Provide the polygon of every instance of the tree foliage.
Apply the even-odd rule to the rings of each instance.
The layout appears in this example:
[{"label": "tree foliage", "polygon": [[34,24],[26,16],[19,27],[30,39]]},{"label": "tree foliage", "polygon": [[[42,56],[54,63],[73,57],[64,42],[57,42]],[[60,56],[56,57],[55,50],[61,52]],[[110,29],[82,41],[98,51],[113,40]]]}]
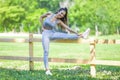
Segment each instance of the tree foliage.
[{"label": "tree foliage", "polygon": [[52,1],[46,0],[33,0],[35,1],[31,0],[0,0],[0,19],[1,17],[0,22],[0,32],[8,31],[6,32],[10,31],[15,30],[13,31],[19,32],[21,27],[22,29],[22,31],[29,32],[27,31],[32,32],[36,32],[40,27],[39,20],[40,14],[41,16],[44,12],[45,13],[50,10],[52,11],[56,11],[54,10],[58,9],[59,4],[59,0],[50,0]]},{"label": "tree foliage", "polygon": [[[120,32],[120,7],[120,0],[69,0],[73,2],[72,3],[69,7],[69,14],[68,12],[69,22],[70,26],[74,27],[77,26],[80,30],[80,32],[84,30],[88,27],[90,27],[93,33],[95,32],[95,26],[98,26],[99,31],[103,33],[104,34],[111,34],[116,33],[117,28]],[[37,32],[40,28],[39,17],[44,13],[51,11],[56,12],[54,11],[58,10],[60,1],[65,1],[63,0],[0,0],[0,32],[8,31],[12,31],[13,30],[17,32],[21,31],[28,32]]]},{"label": "tree foliage", "polygon": [[69,10],[70,22],[71,24],[75,24],[79,27],[81,28],[79,29],[86,29],[84,28],[89,27],[93,30],[91,31],[95,31],[94,27],[97,25],[99,30],[100,31],[104,34],[112,34],[116,32],[116,28],[119,27],[120,27],[120,7],[119,9],[120,5],[120,0],[74,0],[74,5],[70,7],[70,12]]}]

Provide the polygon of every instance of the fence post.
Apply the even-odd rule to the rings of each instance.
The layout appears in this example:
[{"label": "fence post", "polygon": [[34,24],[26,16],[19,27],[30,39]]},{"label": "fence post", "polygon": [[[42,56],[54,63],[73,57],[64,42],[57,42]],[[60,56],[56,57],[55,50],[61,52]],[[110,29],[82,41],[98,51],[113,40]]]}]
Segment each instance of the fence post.
[{"label": "fence post", "polygon": [[34,68],[33,55],[33,34],[31,32],[29,35],[29,69],[31,70],[35,69]]},{"label": "fence post", "polygon": [[91,62],[94,62],[95,60],[95,47],[96,43],[94,38],[93,40],[90,41],[90,53],[91,57],[90,60],[91,64],[90,65],[90,73],[92,77],[96,77],[96,73],[95,64]]}]

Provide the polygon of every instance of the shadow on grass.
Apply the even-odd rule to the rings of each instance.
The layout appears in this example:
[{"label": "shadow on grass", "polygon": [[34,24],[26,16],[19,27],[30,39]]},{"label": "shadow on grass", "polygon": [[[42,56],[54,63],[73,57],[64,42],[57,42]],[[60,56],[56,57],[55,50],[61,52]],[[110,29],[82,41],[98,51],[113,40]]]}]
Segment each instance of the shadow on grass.
[{"label": "shadow on grass", "polygon": [[120,70],[119,72],[120,68],[120,67],[116,67],[104,66],[97,66],[97,76],[96,78],[92,78],[89,73],[90,72],[88,68],[72,69],[52,69],[52,71],[53,75],[51,76],[45,75],[45,71],[43,70],[35,70],[31,71],[27,70],[20,70],[12,69],[0,68],[0,80],[119,80],[120,78],[120,74],[119,76]]}]

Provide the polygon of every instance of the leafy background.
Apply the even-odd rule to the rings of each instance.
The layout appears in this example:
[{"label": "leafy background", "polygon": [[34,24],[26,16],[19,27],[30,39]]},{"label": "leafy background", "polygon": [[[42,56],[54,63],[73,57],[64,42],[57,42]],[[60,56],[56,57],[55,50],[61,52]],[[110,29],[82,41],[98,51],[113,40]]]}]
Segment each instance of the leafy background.
[{"label": "leafy background", "polygon": [[[111,34],[120,33],[120,15],[119,17],[120,11],[120,4],[119,6],[120,0],[13,0],[0,0],[0,32],[9,32],[13,31],[14,32],[27,32],[40,33],[41,26],[39,22],[39,17],[43,14],[47,12],[51,11],[54,13],[61,7],[62,7],[66,6],[64,5],[66,2],[69,12],[68,16],[69,20],[69,26],[74,29],[76,30],[78,27],[80,33],[88,27],[90,27],[93,35],[95,32],[95,26],[97,26],[100,33],[104,35]],[[61,6],[60,3],[64,4]]]}]

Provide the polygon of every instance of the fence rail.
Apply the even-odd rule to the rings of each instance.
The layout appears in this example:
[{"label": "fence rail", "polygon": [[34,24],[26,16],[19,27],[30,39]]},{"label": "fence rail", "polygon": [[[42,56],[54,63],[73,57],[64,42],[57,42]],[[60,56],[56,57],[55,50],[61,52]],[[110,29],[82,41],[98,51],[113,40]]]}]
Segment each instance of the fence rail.
[{"label": "fence rail", "polygon": [[[96,44],[120,44],[120,40],[106,40],[108,39],[103,40],[89,39],[85,40],[81,39],[73,40],[65,39],[62,39],[58,40],[53,40],[53,42],[60,43],[86,43],[90,44],[90,58],[88,59],[71,59],[55,58],[49,58],[49,62],[59,62],[70,63],[85,64],[90,64],[90,70],[91,76],[95,77],[96,76],[96,72],[95,65],[109,65],[116,66],[120,66],[120,61],[104,60],[96,60],[95,55],[96,54],[95,51]],[[29,34],[29,39],[19,38],[15,38],[11,39],[7,38],[0,38],[0,42],[18,42],[25,43],[29,43],[29,55],[28,57],[16,56],[0,56],[0,59],[7,60],[18,60],[25,61],[29,61],[29,66],[30,70],[33,70],[34,68],[34,61],[43,61],[43,58],[41,57],[34,57],[33,54],[34,56],[33,51],[33,42],[41,42],[41,39],[35,38],[33,38],[33,34]]]},{"label": "fence rail", "polygon": [[[62,39],[58,40],[53,40],[53,42],[64,43],[89,43],[90,40],[84,40],[80,39],[76,40]],[[28,43],[30,39],[18,38],[11,38],[13,39],[7,38],[0,38],[0,42],[15,42]],[[104,39],[98,39],[100,40],[96,39],[95,42],[97,44],[120,44],[120,40],[110,39],[112,40]],[[35,38],[31,39],[33,42],[41,42],[41,39]]]},{"label": "fence rail", "polygon": [[[49,58],[49,61],[52,62],[58,62],[69,63],[73,63],[84,64],[88,64],[88,60],[86,58],[85,60],[79,59],[71,59],[57,58]],[[28,57],[14,56],[0,56],[0,59],[9,60],[16,60],[29,61],[29,60],[36,61],[43,61],[43,58],[41,57],[34,57],[32,58]]]}]

